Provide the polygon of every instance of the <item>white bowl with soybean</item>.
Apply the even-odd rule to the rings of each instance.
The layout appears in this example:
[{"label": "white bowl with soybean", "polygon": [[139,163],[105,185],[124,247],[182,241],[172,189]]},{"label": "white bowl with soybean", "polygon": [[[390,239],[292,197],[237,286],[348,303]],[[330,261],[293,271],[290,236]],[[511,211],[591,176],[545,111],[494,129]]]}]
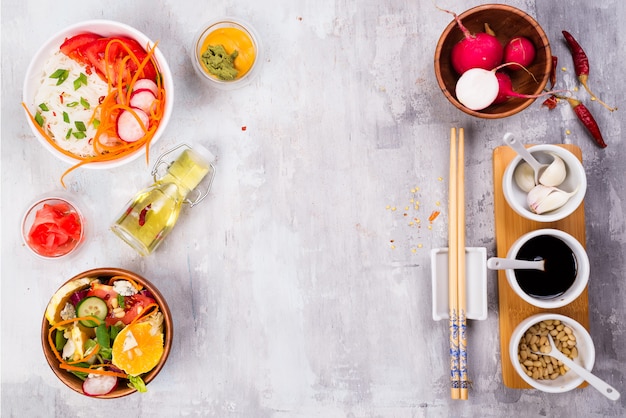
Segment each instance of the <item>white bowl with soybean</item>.
[{"label": "white bowl with soybean", "polygon": [[567,193],[576,191],[563,206],[557,209],[539,214],[532,211],[527,203],[528,192],[522,190],[515,180],[514,172],[517,167],[525,161],[517,154],[504,171],[502,182],[503,192],[505,199],[511,208],[518,214],[527,219],[539,222],[555,222],[563,219],[572,214],[582,204],[587,188],[587,182],[585,170],[580,160],[566,148],[552,144],[543,144],[533,146],[528,149],[532,156],[541,163],[548,164],[554,160],[553,154],[563,160],[566,170],[566,178],[557,188]]},{"label": "white bowl with soybean", "polygon": [[[576,363],[591,371],[595,362],[595,347],[592,339],[586,328],[579,322],[571,318],[560,314],[550,313],[540,313],[527,318],[516,327],[512,334],[509,345],[509,354],[514,369],[525,382],[533,388],[550,393],[561,393],[569,391],[584,383],[584,379],[571,370],[561,369],[557,362],[548,356],[537,356],[536,360],[531,352],[535,348],[539,351],[542,344],[549,344],[546,336],[548,332],[552,335],[556,344],[559,339],[561,347],[567,347],[566,354]],[[538,333],[530,332],[533,327],[538,330]],[[538,378],[540,373],[543,378]]]}]

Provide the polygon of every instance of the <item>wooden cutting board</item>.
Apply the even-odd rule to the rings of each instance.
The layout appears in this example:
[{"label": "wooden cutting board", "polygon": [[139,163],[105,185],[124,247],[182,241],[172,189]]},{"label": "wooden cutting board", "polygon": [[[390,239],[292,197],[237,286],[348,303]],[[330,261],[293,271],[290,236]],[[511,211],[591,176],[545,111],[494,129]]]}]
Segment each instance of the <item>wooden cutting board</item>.
[{"label": "wooden cutting board", "polygon": [[[528,220],[517,214],[506,202],[502,189],[502,177],[507,166],[517,153],[507,146],[500,146],[493,151],[494,177],[494,194],[496,245],[497,257],[505,257],[512,244],[522,235],[536,229],[552,228],[564,231],[575,237],[584,247],[586,246],[585,227],[584,202],[569,216],[561,221],[544,223]],[[507,387],[516,388],[531,388],[517,374],[512,365],[509,354],[509,341],[513,331],[520,322],[533,314],[545,312],[553,312],[568,316],[580,322],[585,328],[589,329],[588,300],[588,293],[587,289],[573,302],[562,308],[550,310],[535,307],[522,300],[510,287],[506,278],[505,271],[501,269],[498,273],[499,315],[500,341],[503,382]],[[578,146],[567,144],[561,146],[572,152],[582,162],[582,152]]]}]

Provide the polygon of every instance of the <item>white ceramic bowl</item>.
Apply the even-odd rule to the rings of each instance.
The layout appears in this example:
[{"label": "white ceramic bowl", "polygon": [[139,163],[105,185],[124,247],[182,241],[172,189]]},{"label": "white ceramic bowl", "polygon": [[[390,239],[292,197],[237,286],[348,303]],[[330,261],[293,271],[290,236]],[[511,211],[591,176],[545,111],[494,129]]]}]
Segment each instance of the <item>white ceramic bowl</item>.
[{"label": "white ceramic bowl", "polygon": [[588,256],[585,249],[579,241],[568,233],[554,229],[540,229],[526,233],[515,241],[509,250],[507,258],[515,259],[522,246],[531,239],[543,235],[549,235],[557,238],[564,242],[572,251],[576,260],[576,266],[577,270],[574,282],[562,295],[551,299],[541,299],[533,297],[524,292],[520,286],[515,276],[515,270],[511,269],[506,269],[506,275],[508,283],[518,296],[528,303],[540,308],[549,309],[559,308],[567,305],[579,297],[586,287],[588,283],[590,271],[590,264]]},{"label": "white ceramic bowl", "polygon": [[[214,20],[207,23],[199,30],[194,38],[191,50],[191,59],[193,67],[200,78],[208,85],[224,90],[229,90],[239,88],[249,84],[259,72],[263,59],[263,49],[260,37],[251,24],[241,19],[232,17],[225,17],[223,18]],[[240,30],[249,37],[255,50],[255,59],[250,69],[243,75],[232,80],[222,80],[209,74],[205,69],[201,61],[201,57],[203,53],[203,45],[207,36],[216,30],[224,28],[234,28]]]},{"label": "white ceramic bowl", "polygon": [[[72,25],[60,31],[51,37],[41,46],[32,59],[26,73],[23,88],[23,101],[32,113],[38,104],[34,103],[35,96],[40,83],[42,68],[54,50],[58,49],[65,39],[81,33],[92,32],[106,37],[117,35],[129,37],[136,40],[143,46],[155,44],[145,34],[130,26],[119,22],[107,20],[89,20]],[[151,141],[153,145],[162,135],[168,124],[173,110],[174,96],[173,78],[168,63],[159,48],[157,47],[154,54],[167,96],[163,117]],[[133,153],[111,161],[94,162],[83,166],[87,168],[107,169],[120,166],[132,161],[145,154],[145,147],[141,147]],[[33,133],[42,145],[56,157],[69,164],[76,164],[81,160],[65,155],[56,149],[43,138],[29,117],[26,117]]]},{"label": "white ceramic bowl", "polygon": [[547,152],[556,153],[564,162],[566,167],[567,175],[563,183],[558,188],[567,192],[573,192],[578,185],[578,191],[567,202],[564,206],[553,211],[537,214],[531,211],[527,203],[527,193],[518,186],[514,178],[514,172],[517,166],[524,161],[517,154],[504,171],[502,182],[503,193],[507,202],[514,211],[524,218],[539,222],[554,222],[565,218],[571,214],[580,206],[586,193],[587,183],[584,167],[578,158],[567,149],[553,144],[543,144],[530,147],[529,152],[541,163],[550,163],[554,158]]},{"label": "white ceramic bowl", "polygon": [[545,392],[554,393],[560,393],[569,391],[579,386],[585,380],[571,370],[553,380],[548,379],[544,380],[538,380],[528,376],[523,370],[518,358],[518,350],[521,339],[530,327],[545,320],[559,320],[567,326],[571,328],[576,339],[576,347],[578,351],[578,357],[573,361],[591,371],[595,361],[595,349],[593,341],[589,333],[582,324],[569,317],[563,315],[552,313],[540,313],[527,318],[518,325],[513,332],[509,344],[509,353],[512,364],[515,370],[524,381],[534,388]]}]

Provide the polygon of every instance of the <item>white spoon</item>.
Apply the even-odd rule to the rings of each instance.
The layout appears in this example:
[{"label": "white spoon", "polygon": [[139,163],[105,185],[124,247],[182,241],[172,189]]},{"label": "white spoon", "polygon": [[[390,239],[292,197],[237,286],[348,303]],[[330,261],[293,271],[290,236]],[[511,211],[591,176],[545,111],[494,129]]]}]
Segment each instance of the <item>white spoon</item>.
[{"label": "white spoon", "polygon": [[576,363],[560,351],[555,345],[552,336],[548,333],[548,339],[552,350],[548,353],[535,352],[535,354],[542,355],[547,355],[555,358],[560,361],[585,380],[605,396],[612,400],[617,400],[620,398],[620,394],[617,390],[589,371],[580,365]]},{"label": "white spoon", "polygon": [[533,168],[534,172],[534,176],[535,184],[539,184],[539,178],[543,172],[550,164],[543,164],[537,161],[521,142],[520,142],[514,137],[512,133],[506,133],[504,136],[503,141],[510,147],[524,160]]},{"label": "white spoon", "polygon": [[545,271],[545,260],[532,261],[528,260],[523,260],[508,258],[491,257],[487,261],[487,267],[492,270],[519,269],[534,269],[538,270]]}]

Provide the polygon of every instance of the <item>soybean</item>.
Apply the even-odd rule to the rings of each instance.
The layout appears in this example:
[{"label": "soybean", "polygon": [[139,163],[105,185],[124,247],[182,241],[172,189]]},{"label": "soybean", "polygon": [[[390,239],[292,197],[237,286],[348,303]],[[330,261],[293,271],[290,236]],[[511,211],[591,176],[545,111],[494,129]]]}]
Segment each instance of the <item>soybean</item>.
[{"label": "soybean", "polygon": [[549,379],[553,380],[566,373],[569,369],[560,361],[551,356],[534,354],[536,352],[546,353],[551,351],[548,337],[548,333],[552,336],[557,349],[572,359],[578,358],[578,350],[576,346],[576,339],[571,328],[557,320],[545,320],[533,325],[529,328],[521,339],[518,348],[518,359],[522,367],[524,373],[536,380],[545,380]]}]

